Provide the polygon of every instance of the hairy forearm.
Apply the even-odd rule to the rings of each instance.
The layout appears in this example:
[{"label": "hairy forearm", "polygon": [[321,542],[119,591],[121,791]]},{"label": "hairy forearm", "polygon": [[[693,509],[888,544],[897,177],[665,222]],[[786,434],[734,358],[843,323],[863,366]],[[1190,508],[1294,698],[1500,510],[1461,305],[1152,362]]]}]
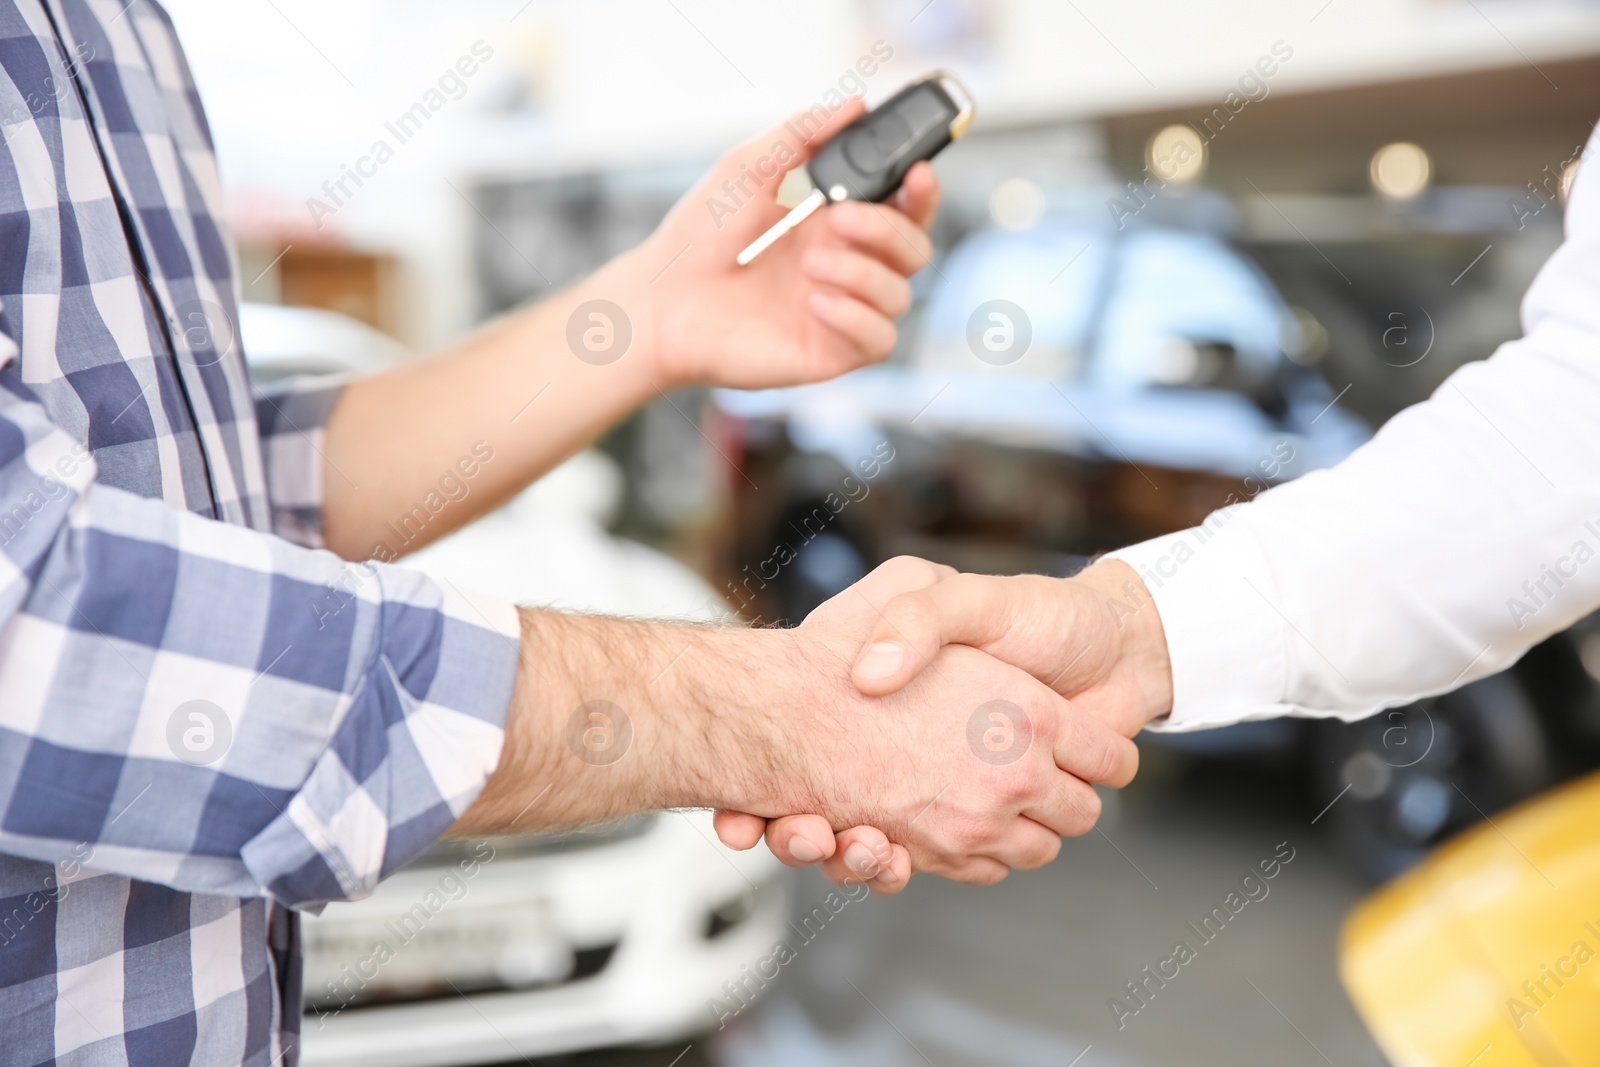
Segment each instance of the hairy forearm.
[{"label": "hairy forearm", "polygon": [[484,791],[451,832],[463,835],[527,832],[577,825],[640,811],[680,807],[771,808],[778,782],[795,779],[774,765],[775,753],[783,752],[770,676],[790,665],[779,633],[523,610],[523,654],[501,762]]},{"label": "hairy forearm", "polygon": [[[532,308],[497,320],[439,356],[350,384],[327,424],[324,515],[327,546],[349,559],[391,559],[406,554],[498,506],[669,384],[658,380],[651,352],[647,288],[638,281],[648,265],[634,262],[643,250],[624,256],[590,278]],[[600,298],[622,308],[631,337],[622,348],[623,323],[613,323],[612,351],[585,352],[590,361],[580,359],[569,342],[569,323],[582,304]],[[582,315],[585,329],[595,324]]]}]

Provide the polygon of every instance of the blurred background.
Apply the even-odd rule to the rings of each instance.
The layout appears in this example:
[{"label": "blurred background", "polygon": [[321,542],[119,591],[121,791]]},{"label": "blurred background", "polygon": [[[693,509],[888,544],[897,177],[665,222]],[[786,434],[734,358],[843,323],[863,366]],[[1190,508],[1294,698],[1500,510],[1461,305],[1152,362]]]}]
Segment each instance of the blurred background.
[{"label": "blurred background", "polygon": [[[791,622],[889,556],[908,551],[986,573],[1071,573],[1091,554],[1198,522],[1213,509],[1340,459],[1456,368],[1518,335],[1518,300],[1560,239],[1565,193],[1600,109],[1600,4],[1579,0],[994,0],[814,0],[803,7],[710,0],[278,0],[240,5],[168,0],[211,118],[241,258],[243,342],[257,376],[378,369],[440,348],[490,316],[540,298],[641,240],[719,152],[798,108],[859,91],[876,101],[937,66],[957,72],[980,104],[974,129],[937,160],[947,200],[898,350],[888,364],[820,387],[753,394],[688,391],[652,405],[498,513],[417,556],[416,566],[522,601],[633,614]],[[1142,742],[1144,773],[1053,866],[983,891],[922,879],[899,899],[860,899],[716,844],[704,813],[664,813],[572,836],[441,845],[366,901],[307,922],[307,1064],[1098,1065],[1387,1062],[1339,985],[1337,931],[1350,906],[1445,839],[1600,762],[1600,623],[1586,620],[1502,675],[1352,727],[1290,720]],[[1202,919],[1267,862],[1276,876],[1212,938]],[[1146,977],[1183,939],[1197,955],[1168,983]]]}]

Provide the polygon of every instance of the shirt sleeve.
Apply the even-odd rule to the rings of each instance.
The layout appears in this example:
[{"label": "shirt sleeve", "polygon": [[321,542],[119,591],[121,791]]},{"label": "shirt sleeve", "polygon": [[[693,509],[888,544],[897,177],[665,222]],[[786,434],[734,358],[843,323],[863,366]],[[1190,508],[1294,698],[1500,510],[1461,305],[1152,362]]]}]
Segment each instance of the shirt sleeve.
[{"label": "shirt sleeve", "polygon": [[1540,641],[1600,607],[1600,164],[1589,161],[1590,143],[1567,212],[1567,240],[1539,274],[1522,307],[1525,336],[1451,375],[1428,401],[1401,412],[1348,460],[1210,516],[1201,526],[1112,553],[1141,572],[1161,616],[1173,665],[1174,707],[1153,729],[1190,730],[1282,715],[1357,718],[1461,685],[1503,669]]},{"label": "shirt sleeve", "polygon": [[271,528],[277,535],[309,548],[323,548],[324,458],[325,426],[349,379],[343,376],[298,377],[257,390],[255,406],[271,512]]},{"label": "shirt sleeve", "polygon": [[444,832],[472,801],[498,762],[519,653],[515,612],[509,605],[469,598],[412,571],[378,564],[353,564],[267,534],[219,523],[98,483],[89,452],[54,425],[20,379],[10,340],[0,342],[0,452],[0,851],[49,863],[70,859],[83,866],[199,893],[271,896],[293,907],[358,897]]}]

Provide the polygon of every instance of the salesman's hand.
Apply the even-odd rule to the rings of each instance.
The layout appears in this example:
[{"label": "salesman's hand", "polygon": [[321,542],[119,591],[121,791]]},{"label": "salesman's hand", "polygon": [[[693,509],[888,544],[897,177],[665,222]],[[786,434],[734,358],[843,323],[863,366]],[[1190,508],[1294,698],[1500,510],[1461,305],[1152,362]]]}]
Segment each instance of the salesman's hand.
[{"label": "salesman's hand", "polygon": [[626,258],[648,315],[649,346],[662,387],[693,383],[755,389],[827,379],[886,357],[896,343],[894,320],[911,306],[908,277],[929,263],[932,248],[925,231],[937,211],[939,188],[931,166],[920,162],[908,175],[900,192],[886,205],[849,202],[827,205],[744,268],[735,263],[737,253],[787,213],[773,199],[785,172],[802,163],[865,108],[859,99],[850,99],[823,123],[803,112],[732,150],[678,203],[646,243]]},{"label": "salesman's hand", "polygon": [[1118,560],[1104,560],[1067,580],[1035,575],[997,577],[941,571],[940,580],[921,589],[904,591],[888,603],[851,670],[857,687],[870,696],[898,691],[926,667],[931,657],[947,643],[973,646],[1029,672],[1117,731],[1131,738],[1152,719],[1170,710],[1172,698],[1170,666],[1160,616],[1147,588],[1134,570]]},{"label": "salesman's hand", "polygon": [[[1115,560],[1103,561],[1071,580],[1031,576],[1001,578],[963,574],[930,564],[925,579],[887,599],[853,665],[853,679],[863,693],[879,696],[897,691],[925,670],[946,644],[966,644],[1018,666],[1121,734],[1130,737],[1171,706],[1171,676],[1160,618],[1147,590],[1133,570]],[[717,815],[717,832],[730,847],[751,848],[764,834],[775,855],[794,866],[821,861],[826,874],[838,881],[884,868],[871,884],[882,893],[904,888],[903,865],[880,828],[861,826],[836,835],[822,819],[801,815],[765,821],[746,814],[723,812]]]}]

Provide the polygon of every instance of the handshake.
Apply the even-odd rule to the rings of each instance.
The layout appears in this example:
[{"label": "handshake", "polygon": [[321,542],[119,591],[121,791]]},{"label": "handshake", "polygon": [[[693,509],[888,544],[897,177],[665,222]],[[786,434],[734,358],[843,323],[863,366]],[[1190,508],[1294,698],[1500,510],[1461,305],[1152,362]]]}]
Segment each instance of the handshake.
[{"label": "handshake", "polygon": [[1161,621],[1146,588],[1130,566],[1108,559],[1071,578],[977,576],[906,556],[889,561],[823,605],[793,630],[673,625],[522,609],[523,657],[498,767],[452,832],[464,836],[527,832],[670,808],[716,808],[717,834],[732,848],[749,849],[765,837],[775,855],[792,866],[819,863],[833,879],[863,881],[882,893],[898,892],[916,870],[984,884],[1052,861],[1064,836],[1088,833],[1101,811],[1094,784],[1122,786],[1133,778],[1139,757],[1130,737],[1171,707],[1171,674]]},{"label": "handshake", "polygon": [[1092,784],[1124,786],[1136,772],[1138,752],[1129,738],[1172,706],[1171,676],[1160,619],[1147,590],[1132,569],[1117,560],[1103,560],[1074,578],[979,576],[909,557],[891,560],[817,609],[793,634],[795,646],[815,664],[834,662],[859,694],[818,725],[835,734],[827,759],[819,752],[810,772],[819,783],[855,776],[857,789],[822,793],[813,811],[718,811],[717,834],[732,849],[749,849],[765,837],[773,853],[790,866],[818,864],[834,881],[865,881],[880,893],[899,892],[916,869],[978,884],[999,881],[1012,869],[1034,869],[1055,859],[1062,839],[1092,830],[1101,808]]}]

